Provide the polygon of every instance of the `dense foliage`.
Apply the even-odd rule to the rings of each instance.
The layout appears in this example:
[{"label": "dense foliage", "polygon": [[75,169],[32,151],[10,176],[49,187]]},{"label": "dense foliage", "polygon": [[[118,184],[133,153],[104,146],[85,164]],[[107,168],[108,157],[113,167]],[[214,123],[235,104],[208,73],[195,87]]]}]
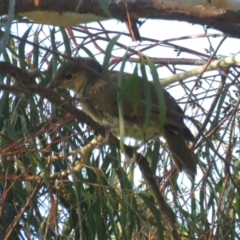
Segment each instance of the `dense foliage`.
[{"label": "dense foliage", "polygon": [[[188,117],[186,123],[197,137],[192,146],[198,160],[198,172],[195,180],[190,180],[185,173],[177,173],[165,142],[162,138],[150,140],[137,151],[148,160],[151,172],[146,174],[136,161],[123,154],[117,144],[103,145],[96,148],[87,160],[82,161],[79,151],[93,139],[95,129],[85,121],[81,121],[56,101],[50,101],[48,89],[45,98],[38,91],[45,88],[52,78],[60,64],[65,58],[73,56],[93,56],[102,63],[107,74],[107,68],[120,70],[119,77],[124,70],[132,73],[136,70],[139,74],[146,55],[151,58],[155,65],[146,66],[146,79],[157,77],[150,74],[152,68],[157,70],[160,77],[169,76],[195,68],[197,62],[203,64],[219,59],[218,51],[227,39],[220,34],[216,35],[223,40],[218,44],[212,41],[211,34],[198,35],[198,39],[185,37],[189,47],[182,47],[180,39],[170,39],[160,42],[156,39],[142,37],[142,43],[132,43],[128,34],[117,36],[118,32],[108,28],[108,24],[80,25],[71,28],[51,27],[16,21],[12,25],[11,34],[3,29],[2,35],[7,37],[6,49],[2,49],[1,61],[10,63],[29,73],[36,83],[22,83],[20,78],[9,71],[7,76],[0,67],[1,88],[0,99],[0,190],[1,197],[0,212],[0,239],[167,239],[174,238],[170,230],[173,223],[178,233],[174,236],[180,236],[184,239],[239,239],[239,214],[240,210],[239,183],[239,66],[237,65],[198,75],[166,87],[178,101]],[[64,102],[82,110],[76,99],[70,99],[70,94],[65,90],[59,90]],[[207,38],[209,46],[207,50],[193,43],[201,38]],[[58,174],[68,169],[74,169],[74,173]],[[125,144],[131,145],[137,144],[132,140],[126,139]],[[168,206],[165,214],[161,208],[161,204]],[[33,91],[33,84],[38,84],[40,88]],[[52,91],[52,95],[59,96],[57,92]],[[11,79],[12,74],[16,80]]]}]

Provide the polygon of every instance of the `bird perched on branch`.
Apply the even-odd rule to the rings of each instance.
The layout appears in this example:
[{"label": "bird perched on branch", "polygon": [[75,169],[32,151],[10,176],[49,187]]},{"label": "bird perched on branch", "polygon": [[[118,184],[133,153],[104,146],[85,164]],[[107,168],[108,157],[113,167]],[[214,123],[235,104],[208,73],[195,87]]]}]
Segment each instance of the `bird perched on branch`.
[{"label": "bird perched on branch", "polygon": [[[138,89],[134,94],[134,88],[128,88],[121,100],[119,98],[119,93],[116,87],[119,75],[119,72],[113,71],[110,72],[111,84],[104,79],[102,67],[97,61],[90,58],[77,58],[72,61],[65,62],[58,70],[48,87],[56,87],[69,89],[75,92],[79,98],[83,109],[90,117],[101,125],[107,127],[115,135],[119,135],[119,113],[118,102],[121,101],[124,123],[124,134],[135,139],[146,141],[161,135],[166,141],[175,163],[179,171],[184,170],[193,178],[197,170],[193,155],[187,145],[186,141],[194,141],[194,136],[184,123],[183,119],[184,115],[183,111],[178,105],[175,100],[167,91],[163,90],[166,108],[166,116],[164,126],[160,130],[159,123],[160,112],[158,98],[154,84],[151,82],[147,82],[150,92],[151,105],[150,106],[150,118],[145,128],[144,125],[147,107],[144,81],[141,77],[137,77],[134,87]],[[130,74],[123,75],[123,86],[129,80]]]}]

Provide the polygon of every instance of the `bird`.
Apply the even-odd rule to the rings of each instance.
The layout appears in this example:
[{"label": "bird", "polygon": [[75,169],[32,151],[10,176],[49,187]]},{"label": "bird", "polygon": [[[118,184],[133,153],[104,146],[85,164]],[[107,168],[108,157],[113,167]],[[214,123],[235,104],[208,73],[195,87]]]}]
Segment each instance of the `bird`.
[{"label": "bird", "polygon": [[[119,92],[116,86],[118,81],[119,71],[110,71],[111,84],[105,79],[102,66],[99,62],[92,58],[84,57],[78,57],[71,60],[67,60],[60,66],[52,80],[48,83],[48,88],[63,88],[71,90],[75,92],[80,102],[83,111],[88,115],[96,122],[108,129],[114,135],[119,136],[119,113],[118,102],[121,101],[124,123],[124,136],[132,138],[146,142],[151,139],[161,136],[165,138],[169,150],[176,166],[179,171],[183,170],[193,179],[196,173],[196,164],[195,157],[188,147],[188,143],[194,141],[194,136],[191,131],[184,123],[184,112],[170,93],[163,89],[163,93],[166,107],[166,114],[164,126],[160,129],[159,124],[159,117],[161,113],[158,100],[157,92],[154,85],[151,81],[147,81],[150,92],[151,103],[150,108],[151,112],[150,117],[146,127],[144,127],[147,106],[144,79],[138,75],[133,87],[138,88],[138,97],[136,98],[133,88],[127,88],[123,98],[119,100]],[[123,85],[128,82],[132,74],[124,73],[123,78]]]}]

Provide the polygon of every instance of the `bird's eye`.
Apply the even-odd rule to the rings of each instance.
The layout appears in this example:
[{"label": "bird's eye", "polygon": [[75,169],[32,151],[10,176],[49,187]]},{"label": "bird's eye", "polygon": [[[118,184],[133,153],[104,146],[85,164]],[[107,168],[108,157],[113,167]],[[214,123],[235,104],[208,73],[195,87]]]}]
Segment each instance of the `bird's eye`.
[{"label": "bird's eye", "polygon": [[64,76],[64,78],[69,80],[72,79],[72,74],[70,73],[65,73]]}]

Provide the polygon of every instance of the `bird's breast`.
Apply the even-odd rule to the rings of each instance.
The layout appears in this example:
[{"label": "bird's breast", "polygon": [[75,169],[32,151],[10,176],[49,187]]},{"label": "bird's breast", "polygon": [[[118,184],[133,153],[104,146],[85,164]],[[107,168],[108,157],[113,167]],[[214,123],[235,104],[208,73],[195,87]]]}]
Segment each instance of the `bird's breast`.
[{"label": "bird's breast", "polygon": [[[146,141],[157,136],[162,135],[162,131],[160,131],[158,124],[155,123],[157,122],[152,122],[151,120],[145,129],[143,129],[143,123],[138,123],[124,119],[124,133],[125,137],[131,137],[138,140],[142,140]],[[101,125],[110,128],[110,130],[115,136],[119,136],[119,118],[108,113],[95,108],[92,106],[87,104],[81,103],[82,107],[85,112],[95,121]]]}]

